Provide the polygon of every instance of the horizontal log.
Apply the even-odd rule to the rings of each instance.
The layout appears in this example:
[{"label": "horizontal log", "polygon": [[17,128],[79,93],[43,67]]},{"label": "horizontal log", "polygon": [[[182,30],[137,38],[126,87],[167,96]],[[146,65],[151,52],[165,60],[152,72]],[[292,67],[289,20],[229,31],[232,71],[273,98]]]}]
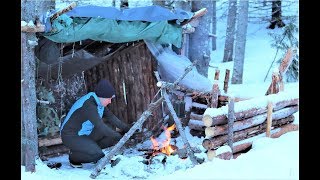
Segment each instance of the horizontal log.
[{"label": "horizontal log", "polygon": [[41,147],[46,146],[44,147],[55,145],[62,144],[62,141],[60,137],[57,137],[53,138],[49,138],[51,139],[47,138],[40,138],[38,139],[39,147]]},{"label": "horizontal log", "polygon": [[191,129],[203,131],[205,130],[205,127],[202,121],[191,119],[190,119],[188,123],[189,128]]},{"label": "horizontal log", "polygon": [[44,25],[32,26],[24,25],[26,26],[21,26],[21,32],[43,32],[45,31],[45,27]]},{"label": "horizontal log", "polygon": [[209,107],[205,104],[198,103],[196,102],[192,102],[192,107],[198,108],[201,109],[205,109]]},{"label": "horizontal log", "polygon": [[191,112],[190,115],[190,119],[198,120],[202,121],[203,115],[199,114],[198,114]]},{"label": "horizontal log", "polygon": [[[229,100],[229,96],[222,95],[221,94],[218,98],[219,101],[228,102]],[[237,102],[251,99],[253,98],[247,98],[235,97],[235,102]]]},{"label": "horizontal log", "polygon": [[69,152],[69,147],[68,149],[65,145],[61,144],[59,145],[54,145],[49,147],[43,148],[39,148],[39,156],[42,157],[55,157],[66,153]]},{"label": "horizontal log", "polygon": [[[238,102],[235,105],[235,121],[236,121],[252,117],[267,112],[267,105],[269,101],[273,103],[273,107],[274,107],[273,111],[276,111],[284,108],[290,106],[294,106],[299,104],[299,97],[291,97],[289,96],[294,96],[297,94],[293,95],[289,93],[281,92],[277,94],[272,94],[270,95]],[[206,126],[209,127],[215,125],[227,124],[228,105],[227,105],[220,108],[207,108],[205,111],[203,115],[203,120]],[[212,118],[208,118],[208,117],[208,116]]]},{"label": "horizontal log", "polygon": [[287,124],[285,125],[280,128],[275,132],[272,135],[271,133],[271,138],[277,138],[284,134],[288,132],[295,131],[299,130],[299,125],[297,124]]},{"label": "horizontal log", "polygon": [[[236,131],[238,131],[251,127],[261,124],[265,122],[266,122],[267,117],[267,113],[265,113],[253,117],[238,121],[234,122],[233,129],[234,133]],[[295,106],[289,107],[276,111],[273,113],[272,114],[272,121],[276,121],[283,118],[287,117],[293,114],[299,110],[298,106],[297,105]],[[228,130],[228,126],[226,123],[225,125],[221,125],[212,127],[206,127],[205,130],[206,137],[208,138],[216,136],[221,135],[227,134]]]},{"label": "horizontal log", "polygon": [[240,152],[245,150],[251,147],[252,146],[252,142],[244,142],[246,141],[239,143],[233,147],[233,153],[231,153],[231,149],[229,147],[229,151],[221,151],[221,148],[226,149],[224,146],[221,147],[216,150],[208,150],[207,155],[208,160],[210,161],[214,158],[216,157],[217,158],[226,160],[230,160],[231,158],[235,159],[241,154]]},{"label": "horizontal log", "polygon": [[[262,134],[263,133],[265,137],[265,132],[267,124],[265,123],[239,131],[235,132],[234,133],[233,141],[236,142],[249,138],[258,134]],[[205,149],[207,149],[207,150],[216,148],[222,145],[227,142],[228,136],[226,135],[219,135],[221,136],[217,136],[210,138],[208,138],[204,139],[202,144]],[[272,122],[272,126],[280,126],[294,121],[294,116],[292,115],[288,116],[288,117],[275,121]],[[277,128],[277,130],[272,130],[271,135],[278,132],[281,129]]]}]

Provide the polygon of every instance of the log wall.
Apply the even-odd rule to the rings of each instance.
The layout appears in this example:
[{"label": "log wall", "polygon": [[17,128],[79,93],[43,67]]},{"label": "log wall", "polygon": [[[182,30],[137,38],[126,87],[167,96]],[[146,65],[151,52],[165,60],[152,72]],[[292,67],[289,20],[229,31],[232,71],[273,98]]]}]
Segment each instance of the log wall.
[{"label": "log wall", "polygon": [[[109,80],[116,90],[116,99],[108,106],[117,117],[125,122],[130,124],[136,121],[147,108],[148,105],[154,97],[158,90],[156,83],[156,79],[153,72],[157,70],[157,66],[156,61],[144,43],[141,42],[137,44],[131,44],[126,48],[116,53],[111,57],[107,59],[103,62],[86,71],[85,72],[85,78],[88,89],[88,92],[94,91],[95,86],[100,79],[105,78]],[[153,127],[158,125],[162,116],[161,107],[159,107],[157,111],[144,123],[143,127],[150,129],[159,129],[162,127],[156,128]]]}]

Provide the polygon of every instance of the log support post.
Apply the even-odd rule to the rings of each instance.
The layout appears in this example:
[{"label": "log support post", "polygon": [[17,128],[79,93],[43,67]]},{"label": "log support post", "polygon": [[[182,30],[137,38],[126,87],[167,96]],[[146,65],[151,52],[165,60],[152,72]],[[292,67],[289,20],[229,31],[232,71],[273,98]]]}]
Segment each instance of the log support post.
[{"label": "log support post", "polygon": [[235,118],[234,107],[234,97],[230,97],[230,100],[228,106],[228,144],[230,147],[233,153],[233,126]]},{"label": "log support post", "polygon": [[225,77],[224,84],[224,88],[223,88],[225,93],[227,93],[228,89],[229,78],[230,70],[228,69],[226,69]]},{"label": "log support post", "polygon": [[266,135],[267,137],[271,137],[270,136],[272,121],[272,113],[273,109],[272,105],[273,106],[272,102],[268,102],[267,118],[267,122]]}]

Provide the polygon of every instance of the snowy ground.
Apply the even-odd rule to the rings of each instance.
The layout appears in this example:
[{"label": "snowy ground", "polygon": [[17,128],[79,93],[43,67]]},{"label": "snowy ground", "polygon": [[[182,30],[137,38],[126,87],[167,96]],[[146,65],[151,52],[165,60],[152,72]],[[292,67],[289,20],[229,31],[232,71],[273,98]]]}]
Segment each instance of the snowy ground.
[{"label": "snowy ground", "polygon": [[[204,138],[193,137],[189,132],[189,128],[185,127],[185,132],[188,140],[191,146],[200,149],[201,153],[194,154],[200,158],[205,158],[205,162],[192,168],[190,159],[181,159],[176,155],[168,156],[165,164],[161,163],[164,157],[163,155],[156,156],[150,166],[143,163],[143,152],[137,150],[141,148],[151,148],[151,141],[144,142],[130,149],[126,149],[122,155],[116,155],[122,159],[116,166],[112,167],[108,165],[96,179],[253,179],[299,179],[299,131],[286,133],[278,138],[274,139],[264,137],[254,141],[252,149],[248,152],[239,156],[237,159],[227,160],[215,159],[207,161],[205,151],[201,144]],[[238,97],[258,97],[264,95],[270,83],[271,72],[265,83],[263,81],[269,67],[274,58],[276,50],[271,48],[270,43],[270,37],[266,28],[267,24],[254,24],[250,23],[248,27],[248,32],[244,70],[243,85],[229,85],[228,93]],[[64,155],[59,157],[49,159],[49,162],[61,162],[62,166],[58,169],[50,169],[45,162],[38,160],[35,173],[24,172],[24,166],[21,166],[21,179],[26,180],[49,179],[88,179],[94,167],[93,163],[84,164],[84,168],[78,169],[70,167],[68,163],[68,155]],[[217,51],[213,51],[211,65],[219,67],[220,71],[220,84],[223,80],[226,67],[232,72],[233,63],[221,63],[223,55],[226,18],[218,20],[217,41]],[[299,93],[299,82],[285,84],[285,91],[290,91],[295,93]],[[183,144],[180,137],[172,139],[173,144],[181,148]],[[214,76],[214,68],[209,68],[209,79],[212,80]],[[295,119],[294,123],[299,124],[299,111],[295,114]]]}]

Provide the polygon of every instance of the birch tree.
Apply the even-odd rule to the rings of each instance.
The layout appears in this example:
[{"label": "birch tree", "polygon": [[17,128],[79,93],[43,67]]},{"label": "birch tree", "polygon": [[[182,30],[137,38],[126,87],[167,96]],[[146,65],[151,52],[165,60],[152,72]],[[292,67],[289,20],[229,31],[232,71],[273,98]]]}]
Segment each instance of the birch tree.
[{"label": "birch tree", "polygon": [[[36,68],[35,59],[34,48],[37,43],[37,39],[35,33],[31,32],[21,32],[21,101],[21,130],[22,128],[21,137],[21,165],[25,165],[25,172],[35,172],[35,160],[38,155],[38,141],[37,128],[36,105],[37,101],[36,97],[35,76],[35,72]],[[42,15],[48,10],[54,7],[54,1],[39,1],[21,0],[21,20],[28,22],[34,22],[41,19],[41,15]]]},{"label": "birch tree", "polygon": [[223,63],[224,62],[228,62],[233,60],[233,52],[234,48],[235,32],[236,21],[237,7],[237,0],[229,0],[228,13],[227,23],[226,36],[224,51]]},{"label": "birch tree", "polygon": [[236,57],[235,55],[234,61],[233,72],[231,82],[233,84],[242,84],[243,73],[243,69],[245,53],[246,38],[248,22],[248,7],[249,5],[248,0],[240,0],[239,3],[239,12],[237,20],[236,40],[235,45],[235,51]]},{"label": "birch tree", "polygon": [[204,0],[199,0],[195,1],[192,1],[192,12],[195,12],[203,8],[207,8],[207,14],[199,18],[199,24],[196,28],[195,32],[190,35],[190,47],[189,52],[190,60],[193,62],[197,60],[198,64],[196,66],[198,72],[202,75],[206,77],[208,77],[208,68],[210,60],[210,56],[212,49],[212,36],[209,34],[212,34],[211,29],[212,31],[212,17],[210,16],[213,12],[213,8],[212,1]]}]

